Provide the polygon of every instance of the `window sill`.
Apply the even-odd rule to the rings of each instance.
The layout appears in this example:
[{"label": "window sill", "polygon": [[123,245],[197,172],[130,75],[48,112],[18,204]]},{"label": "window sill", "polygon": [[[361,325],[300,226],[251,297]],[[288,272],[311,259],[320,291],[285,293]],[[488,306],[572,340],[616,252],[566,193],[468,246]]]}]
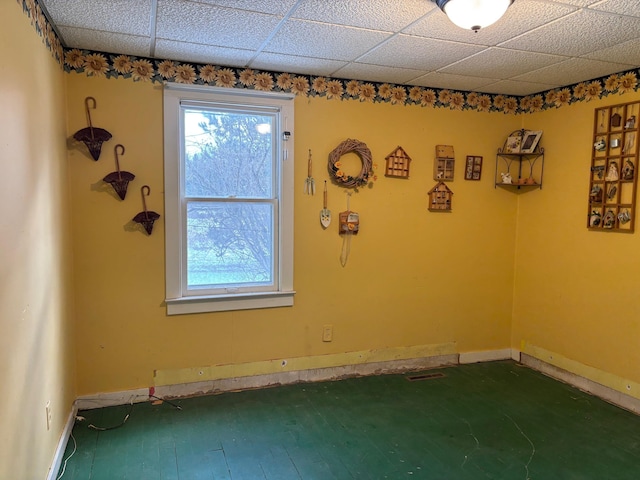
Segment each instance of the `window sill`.
[{"label": "window sill", "polygon": [[270,308],[293,306],[293,299],[296,291],[285,291],[283,292],[253,293],[226,295],[185,297],[174,299],[166,299],[167,315],[176,315],[198,313]]}]

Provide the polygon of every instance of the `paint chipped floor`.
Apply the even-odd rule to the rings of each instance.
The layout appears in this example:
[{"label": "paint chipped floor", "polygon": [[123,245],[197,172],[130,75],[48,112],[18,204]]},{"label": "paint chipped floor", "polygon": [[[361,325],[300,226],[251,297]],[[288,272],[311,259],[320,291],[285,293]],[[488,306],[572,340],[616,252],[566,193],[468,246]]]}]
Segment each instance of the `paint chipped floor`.
[{"label": "paint chipped floor", "polygon": [[[274,479],[479,479],[555,480],[566,479],[640,479],[640,417],[513,362],[497,362],[436,369],[445,376],[410,382],[405,375],[389,375],[310,384],[303,384],[179,400],[180,411],[167,404],[155,405],[147,403],[80,412],[87,419],[73,428],[78,450],[68,462],[63,479],[154,479],[231,479],[235,480]],[[119,424],[131,408],[131,415],[123,427],[105,432],[88,429],[87,424],[105,427]],[[65,457],[73,450],[70,440]]]}]

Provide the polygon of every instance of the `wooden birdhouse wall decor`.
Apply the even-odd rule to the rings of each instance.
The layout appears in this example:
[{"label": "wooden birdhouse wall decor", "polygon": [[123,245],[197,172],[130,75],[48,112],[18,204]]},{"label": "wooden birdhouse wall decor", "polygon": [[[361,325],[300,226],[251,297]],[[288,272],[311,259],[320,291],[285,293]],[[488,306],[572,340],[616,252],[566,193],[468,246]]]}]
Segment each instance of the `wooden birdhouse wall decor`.
[{"label": "wooden birdhouse wall decor", "polygon": [[429,204],[428,209],[431,211],[451,211],[453,193],[444,182],[441,181],[428,192],[429,198]]},{"label": "wooden birdhouse wall decor", "polygon": [[443,181],[453,181],[454,177],[454,168],[455,164],[454,149],[452,145],[436,145],[436,156],[434,164],[434,180]]},{"label": "wooden birdhouse wall decor", "polygon": [[400,145],[397,148],[386,157],[386,163],[385,176],[389,177],[404,178],[409,178],[409,172],[411,159]]}]

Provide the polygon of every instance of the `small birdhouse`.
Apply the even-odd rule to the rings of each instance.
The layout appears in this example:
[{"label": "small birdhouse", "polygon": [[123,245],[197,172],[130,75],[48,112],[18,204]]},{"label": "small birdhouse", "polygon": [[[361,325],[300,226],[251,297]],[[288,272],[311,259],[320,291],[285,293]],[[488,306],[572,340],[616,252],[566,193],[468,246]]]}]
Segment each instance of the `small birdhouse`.
[{"label": "small birdhouse", "polygon": [[386,157],[386,165],[385,176],[390,177],[405,178],[409,178],[409,170],[411,159],[403,149],[403,148],[399,146]]},{"label": "small birdhouse", "polygon": [[429,198],[429,204],[428,209],[431,211],[451,211],[452,197],[453,193],[444,182],[439,182],[428,192]]},{"label": "small birdhouse", "polygon": [[434,164],[434,180],[443,181],[453,181],[454,177],[454,168],[455,162],[453,145],[436,145],[436,158]]},{"label": "small birdhouse", "polygon": [[611,116],[611,126],[614,127],[620,127],[622,120],[621,114],[615,113]]}]

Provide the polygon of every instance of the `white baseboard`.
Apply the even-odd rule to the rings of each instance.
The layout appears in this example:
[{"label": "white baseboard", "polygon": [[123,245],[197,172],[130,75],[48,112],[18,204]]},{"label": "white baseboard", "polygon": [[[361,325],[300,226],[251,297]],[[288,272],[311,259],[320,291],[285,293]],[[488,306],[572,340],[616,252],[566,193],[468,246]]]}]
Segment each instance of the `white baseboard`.
[{"label": "white baseboard", "polygon": [[131,403],[137,403],[144,402],[149,400],[149,389],[143,388],[133,390],[105,393],[100,393],[93,395],[79,396],[75,403],[78,410],[86,410],[111,406],[125,405]]},{"label": "white baseboard", "polygon": [[78,409],[75,403],[72,406],[71,411],[68,417],[61,435],[47,476],[47,480],[56,480],[59,471],[63,461],[63,456],[73,428]]}]

